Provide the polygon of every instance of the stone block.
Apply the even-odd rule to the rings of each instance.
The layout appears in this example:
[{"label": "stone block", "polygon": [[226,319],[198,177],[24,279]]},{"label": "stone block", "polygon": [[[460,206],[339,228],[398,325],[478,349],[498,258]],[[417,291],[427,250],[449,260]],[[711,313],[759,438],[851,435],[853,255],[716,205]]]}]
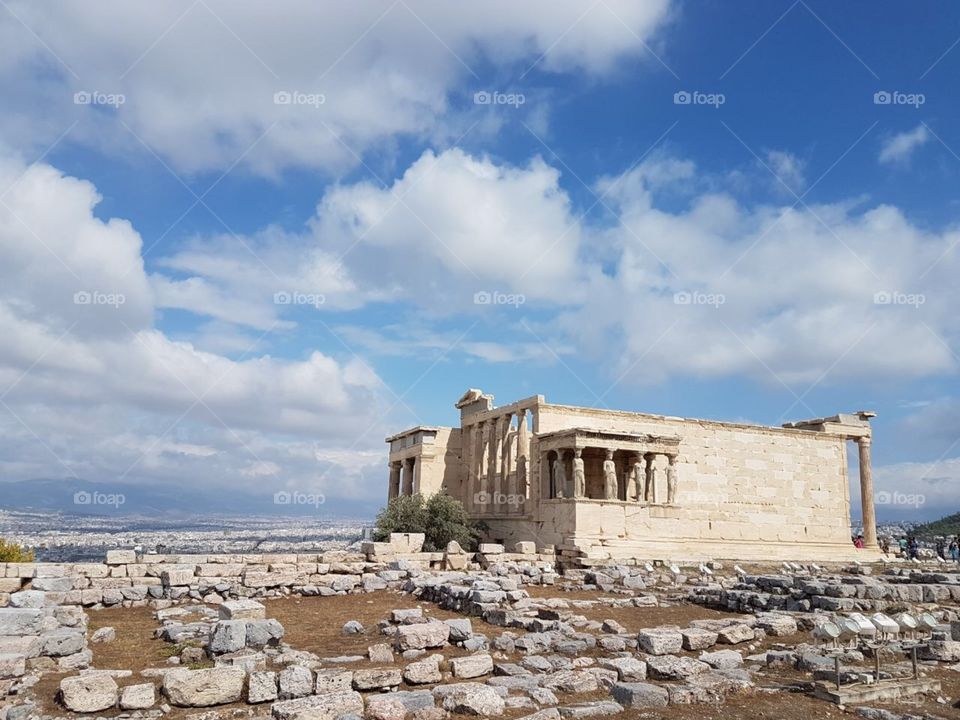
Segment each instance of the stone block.
[{"label": "stone block", "polygon": [[515,544],[515,553],[526,554],[536,554],[536,543],[531,541],[522,541]]},{"label": "stone block", "polygon": [[219,617],[224,620],[250,620],[263,619],[266,617],[266,609],[264,605],[254,600],[245,598],[234,600],[229,600],[224,602],[219,605],[218,610]]},{"label": "stone block", "polygon": [[30,608],[0,608],[0,636],[14,636],[39,635],[43,627],[43,614],[41,610]]},{"label": "stone block", "polygon": [[240,667],[216,667],[196,670],[184,669],[177,669],[166,672],[163,677],[163,692],[171,704],[180,707],[207,707],[235,702],[241,699],[246,672]]},{"label": "stone block", "polygon": [[274,703],[271,709],[274,720],[334,720],[346,716],[363,717],[364,705],[362,696],[358,693],[353,691],[336,692],[284,701]]},{"label": "stone block", "polygon": [[19,654],[5,653],[0,655],[0,680],[18,678],[24,675],[26,671],[26,660],[25,656]]},{"label": "stone block", "polygon": [[314,689],[314,678],[311,670],[305,666],[291,665],[282,670],[279,674],[279,698],[283,700],[304,697],[310,695]]},{"label": "stone block", "polygon": [[649,707],[667,707],[669,700],[669,694],[667,690],[658,686],[646,683],[620,683],[613,686],[610,693],[615,701],[626,708]]},{"label": "stone block", "polygon": [[353,671],[330,668],[328,669],[319,669],[316,674],[315,693],[319,695],[334,693],[347,692],[352,689]]},{"label": "stone block", "polygon": [[454,658],[450,660],[451,669],[454,677],[462,679],[470,679],[492,674],[493,670],[493,658],[488,654],[484,653],[463,657]]},{"label": "stone block", "polygon": [[504,553],[504,547],[502,544],[492,543],[481,543],[478,548],[479,553],[486,555],[499,555]]},{"label": "stone block", "polygon": [[114,566],[136,563],[137,561],[136,553],[133,549],[127,550],[121,550],[109,550],[106,554],[106,564]]},{"label": "stone block", "polygon": [[120,695],[120,708],[124,710],[145,710],[153,707],[156,702],[156,693],[155,686],[151,683],[144,683],[127,686],[122,689]]},{"label": "stone block", "polygon": [[745,624],[739,623],[734,623],[723,628],[718,631],[718,642],[725,644],[737,644],[754,640],[755,634],[754,629]]},{"label": "stone block", "polygon": [[119,693],[116,681],[107,673],[98,673],[88,675],[69,677],[62,679],[60,685],[60,698],[65,707],[71,711],[85,713],[98,712],[112,708],[117,704]]},{"label": "stone block", "polygon": [[679,629],[674,627],[660,627],[641,630],[638,634],[637,639],[639,648],[650,655],[665,655],[678,652],[682,649],[683,637]]},{"label": "stone block", "polygon": [[248,702],[254,704],[274,701],[278,699],[278,693],[277,674],[271,671],[269,672],[253,672],[249,674],[248,697]]},{"label": "stone block", "polygon": [[213,654],[222,654],[235,652],[245,647],[247,629],[245,620],[220,620],[211,631],[208,643],[209,651]]},{"label": "stone block", "polygon": [[683,638],[682,649],[693,651],[706,649],[715,645],[718,639],[718,634],[716,632],[701,628],[692,627],[683,629],[680,631]]},{"label": "stone block", "polygon": [[446,644],[451,630],[448,625],[442,622],[431,621],[412,625],[403,625],[399,627],[396,636],[396,648],[402,652],[408,650],[418,650],[441,647]]},{"label": "stone block", "polygon": [[370,691],[375,690],[386,691],[399,686],[402,681],[401,671],[396,668],[375,668],[358,670],[353,673],[353,689],[360,691]]}]

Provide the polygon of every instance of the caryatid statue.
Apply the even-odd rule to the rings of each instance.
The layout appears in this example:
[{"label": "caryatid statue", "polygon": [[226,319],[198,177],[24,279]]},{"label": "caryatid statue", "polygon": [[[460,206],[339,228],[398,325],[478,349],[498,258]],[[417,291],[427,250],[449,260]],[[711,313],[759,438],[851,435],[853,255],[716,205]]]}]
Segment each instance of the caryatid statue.
[{"label": "caryatid statue", "polygon": [[554,488],[556,498],[563,498],[567,496],[566,477],[564,463],[562,455],[562,451],[557,451],[557,457],[553,462]]},{"label": "caryatid statue", "polygon": [[633,455],[634,459],[628,470],[626,488],[626,500],[631,502],[639,499],[640,488],[642,487],[642,468],[637,455]]},{"label": "caryatid statue", "polygon": [[584,462],[581,456],[582,450],[575,448],[573,463],[573,493],[575,498],[581,498],[586,496],[586,482],[585,477]]},{"label": "caryatid statue", "polygon": [[667,505],[675,505],[677,486],[677,474],[676,461],[677,457],[674,455],[668,455],[668,465],[666,469],[667,495]]},{"label": "caryatid statue", "polygon": [[618,499],[618,486],[616,470],[616,466],[613,460],[614,451],[609,449],[606,452],[606,458],[603,463],[604,495],[604,499]]},{"label": "caryatid statue", "polygon": [[656,503],[656,470],[654,465],[655,455],[648,452],[645,456],[646,463],[644,483],[644,501],[648,503]]}]

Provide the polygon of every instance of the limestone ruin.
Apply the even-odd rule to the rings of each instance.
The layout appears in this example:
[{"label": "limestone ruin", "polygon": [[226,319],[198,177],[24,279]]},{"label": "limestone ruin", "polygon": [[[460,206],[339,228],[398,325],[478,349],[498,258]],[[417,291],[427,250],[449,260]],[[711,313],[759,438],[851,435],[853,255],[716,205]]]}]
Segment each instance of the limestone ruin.
[{"label": "limestone ruin", "polygon": [[[444,492],[462,501],[472,517],[490,526],[490,540],[510,545],[531,540],[568,557],[622,561],[663,558],[812,561],[875,558],[878,552],[870,456],[872,412],[863,411],[772,427],[551,404],[541,394],[496,408],[493,396],[470,388],[454,406],[460,410],[460,427],[417,426],[389,437],[389,495]],[[847,441],[857,442],[865,548],[856,552],[851,543]]]}]

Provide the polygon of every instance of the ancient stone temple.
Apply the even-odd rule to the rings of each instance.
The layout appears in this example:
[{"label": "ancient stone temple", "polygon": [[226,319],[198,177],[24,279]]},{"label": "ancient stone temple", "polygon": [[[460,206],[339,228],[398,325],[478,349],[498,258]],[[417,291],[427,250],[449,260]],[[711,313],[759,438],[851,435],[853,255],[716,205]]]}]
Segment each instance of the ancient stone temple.
[{"label": "ancient stone temple", "polygon": [[[772,427],[557,405],[538,395],[497,408],[491,396],[472,388],[455,405],[460,411],[460,428],[418,426],[389,437],[389,495],[444,492],[461,500],[472,516],[489,526],[489,540],[507,543],[532,541],[598,560],[680,559],[813,560],[873,559],[877,548],[870,456],[872,412],[855,412]],[[857,551],[851,542],[847,441],[857,442],[866,549]]]}]

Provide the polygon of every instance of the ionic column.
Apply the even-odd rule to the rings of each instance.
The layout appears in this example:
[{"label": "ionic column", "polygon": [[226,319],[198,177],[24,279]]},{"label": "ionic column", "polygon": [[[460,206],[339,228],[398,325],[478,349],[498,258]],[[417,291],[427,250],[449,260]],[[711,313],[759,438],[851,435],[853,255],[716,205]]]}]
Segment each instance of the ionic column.
[{"label": "ionic column", "polygon": [[668,463],[666,471],[667,493],[667,504],[671,506],[675,504],[677,485],[677,470],[676,465],[677,455],[667,455]]},{"label": "ionic column", "polygon": [[403,461],[402,474],[402,486],[401,491],[403,495],[411,496],[413,493],[414,471],[415,458],[408,458]]},{"label": "ionic column", "polygon": [[863,524],[864,546],[872,548],[877,548],[877,539],[876,520],[874,502],[874,493],[872,477],[871,450],[872,439],[869,435],[857,439],[859,451],[859,467]]},{"label": "ionic column", "polygon": [[517,449],[517,492],[519,496],[525,500],[529,495],[527,474],[529,461],[529,439],[527,434],[526,417],[526,409],[521,409],[518,414]]},{"label": "ionic column", "polygon": [[398,461],[389,462],[390,470],[388,500],[398,497],[400,488],[401,469],[402,463]]}]

